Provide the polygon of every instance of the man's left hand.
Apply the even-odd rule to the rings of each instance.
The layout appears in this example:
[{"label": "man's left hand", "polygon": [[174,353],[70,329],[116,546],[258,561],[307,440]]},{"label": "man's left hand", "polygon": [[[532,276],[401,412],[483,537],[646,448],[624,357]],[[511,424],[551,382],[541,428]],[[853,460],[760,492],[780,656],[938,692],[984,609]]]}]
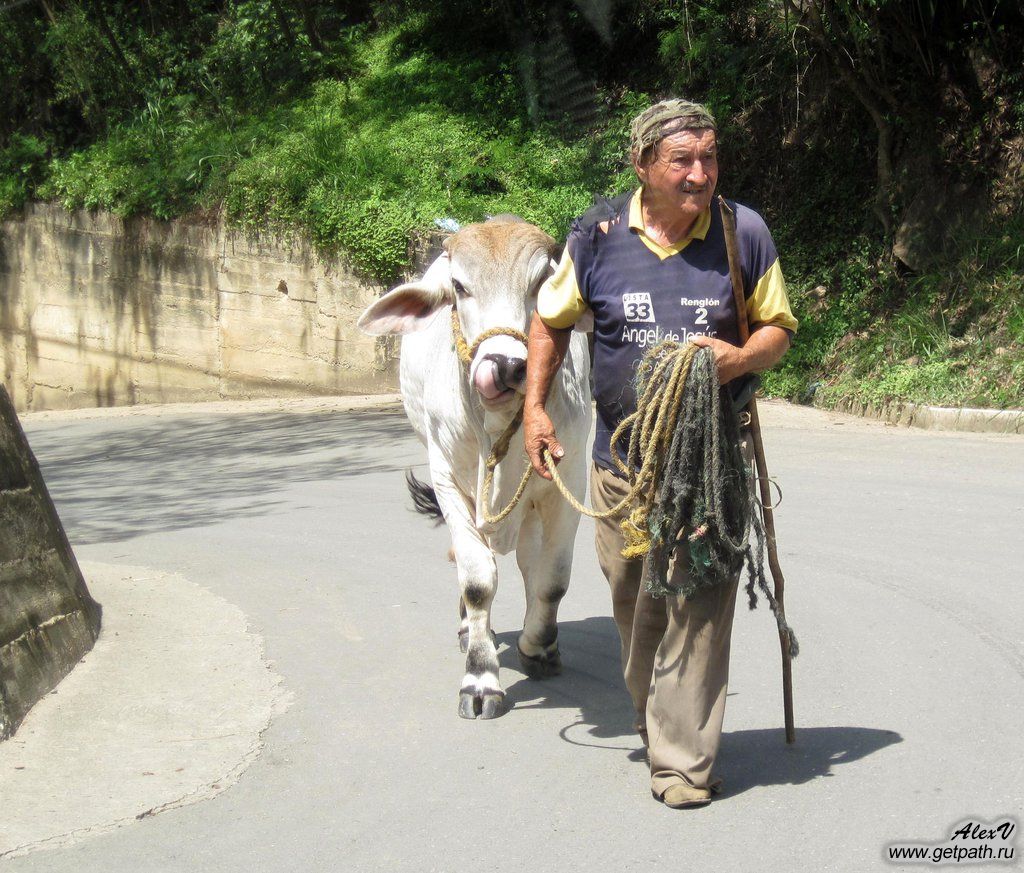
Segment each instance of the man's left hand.
[{"label": "man's left hand", "polygon": [[737,377],[749,372],[748,359],[743,349],[724,341],[703,335],[692,336],[692,343],[699,347],[710,348],[714,354],[720,384],[725,384]]}]

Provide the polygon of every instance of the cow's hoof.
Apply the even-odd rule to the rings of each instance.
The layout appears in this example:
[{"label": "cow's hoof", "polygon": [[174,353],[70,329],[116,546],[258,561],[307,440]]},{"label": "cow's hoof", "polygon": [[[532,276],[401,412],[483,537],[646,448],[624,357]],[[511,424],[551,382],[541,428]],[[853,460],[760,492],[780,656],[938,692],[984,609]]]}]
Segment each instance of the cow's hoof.
[{"label": "cow's hoof", "polygon": [[477,701],[472,690],[460,692],[458,713],[461,718],[468,719],[474,719],[478,716]]},{"label": "cow's hoof", "polygon": [[562,674],[562,664],[557,644],[536,656],[526,655],[517,644],[517,650],[521,666],[529,679],[542,679],[549,678]]},{"label": "cow's hoof", "polygon": [[458,714],[461,718],[474,719],[478,717],[482,719],[490,719],[497,718],[505,713],[505,693],[499,690],[477,691],[473,689],[464,689],[460,694]]},{"label": "cow's hoof", "polygon": [[505,694],[502,692],[484,694],[481,700],[481,708],[480,715],[481,719],[492,719],[500,717],[505,713]]},{"label": "cow's hoof", "polygon": [[[469,633],[468,628],[461,628],[458,632],[459,648],[461,653],[466,654],[469,648]],[[490,633],[492,644],[497,645],[496,636],[492,629]]]}]

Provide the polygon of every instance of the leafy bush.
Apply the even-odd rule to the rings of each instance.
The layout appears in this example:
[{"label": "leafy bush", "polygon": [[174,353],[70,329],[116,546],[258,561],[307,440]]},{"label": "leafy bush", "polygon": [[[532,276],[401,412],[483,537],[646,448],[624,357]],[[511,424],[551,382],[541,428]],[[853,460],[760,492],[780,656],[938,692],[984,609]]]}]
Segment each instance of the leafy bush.
[{"label": "leafy bush", "polygon": [[343,252],[355,266],[383,284],[393,282],[408,265],[408,239],[413,231],[431,225],[436,218],[453,218],[463,224],[502,212],[513,212],[536,223],[558,238],[564,236],[571,220],[588,206],[593,192],[607,188],[619,166],[610,143],[617,129],[596,140],[567,143],[553,130],[532,131],[519,118],[501,119],[475,107],[498,107],[514,104],[514,83],[498,58],[496,76],[488,78],[478,64],[469,97],[453,97],[468,71],[418,55],[396,59],[391,55],[394,33],[369,40],[356,56],[364,74],[349,84],[321,81],[310,96],[294,104],[283,128],[256,145],[251,156],[238,162],[226,180],[225,205],[231,218],[250,227],[305,228],[322,249]]},{"label": "leafy bush", "polygon": [[[246,112],[255,104],[263,103],[273,96],[295,93],[311,80],[321,65],[322,55],[312,47],[307,36],[294,28],[283,30],[270,0],[232,0],[217,25],[213,38],[200,59],[199,66],[207,80],[207,90],[212,100],[227,105],[233,113]],[[345,69],[346,46],[343,42],[334,47],[336,71],[340,72]]]},{"label": "leafy bush", "polygon": [[10,139],[6,147],[0,150],[0,218],[7,213],[20,208],[29,199],[38,183],[44,177],[47,146],[43,141],[35,137],[15,133]]}]

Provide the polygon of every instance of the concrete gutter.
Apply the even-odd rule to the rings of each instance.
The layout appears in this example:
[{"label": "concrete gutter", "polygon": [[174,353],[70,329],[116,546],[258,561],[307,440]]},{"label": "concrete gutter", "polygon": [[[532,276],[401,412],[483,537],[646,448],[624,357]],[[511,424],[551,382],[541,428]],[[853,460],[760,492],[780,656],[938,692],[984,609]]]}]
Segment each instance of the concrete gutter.
[{"label": "concrete gutter", "polygon": [[[342,412],[400,407],[401,395],[397,393],[384,394],[270,398],[247,400],[204,401],[191,403],[143,404],[109,407],[100,407],[21,413],[22,421],[75,420],[99,418],[145,416],[149,417],[178,416],[185,414],[243,414],[297,412]],[[850,398],[843,398],[833,404],[816,400],[812,405],[820,409],[845,413],[898,425],[934,430],[1012,434],[1024,434],[1024,410],[999,410],[972,408],[951,408],[908,403],[869,404]]]},{"label": "concrete gutter", "polygon": [[892,424],[934,430],[1011,434],[1024,434],[1024,409],[998,410],[966,407],[956,408],[933,406],[910,403],[890,403],[877,405],[863,402],[850,398],[844,398],[834,404],[814,403],[819,407],[875,419]]},{"label": "concrete gutter", "polygon": [[251,630],[241,609],[183,577],[144,568],[85,562],[82,567],[91,589],[104,604],[104,628],[94,647],[64,680],[32,709],[13,738],[0,744],[0,795],[4,800],[0,825],[0,861],[40,849],[68,845],[166,811],[210,799],[233,785],[262,751],[266,727],[292,702],[281,678],[263,658],[263,639]]}]

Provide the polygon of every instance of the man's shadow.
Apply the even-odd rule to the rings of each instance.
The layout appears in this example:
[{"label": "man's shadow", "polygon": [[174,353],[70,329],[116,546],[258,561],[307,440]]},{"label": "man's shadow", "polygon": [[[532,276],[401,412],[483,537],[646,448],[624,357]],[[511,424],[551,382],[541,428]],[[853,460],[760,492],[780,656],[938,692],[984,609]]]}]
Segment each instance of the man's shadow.
[{"label": "man's shadow", "polygon": [[[618,632],[611,617],[591,617],[583,620],[559,622],[559,641],[564,663],[563,674],[540,682],[521,678],[506,686],[506,701],[511,709],[546,708],[579,709],[580,716],[560,730],[561,739],[575,745],[623,751],[630,760],[645,762],[644,748],[633,728],[633,710],[620,673]],[[724,780],[725,796],[734,796],[761,785],[800,784],[833,775],[832,767],[861,759],[903,739],[897,732],[853,726],[797,727],[796,744],[786,745],[782,726],[772,728],[724,732],[715,774]],[[521,670],[515,650],[518,631],[497,634],[500,666],[507,669]]]}]

